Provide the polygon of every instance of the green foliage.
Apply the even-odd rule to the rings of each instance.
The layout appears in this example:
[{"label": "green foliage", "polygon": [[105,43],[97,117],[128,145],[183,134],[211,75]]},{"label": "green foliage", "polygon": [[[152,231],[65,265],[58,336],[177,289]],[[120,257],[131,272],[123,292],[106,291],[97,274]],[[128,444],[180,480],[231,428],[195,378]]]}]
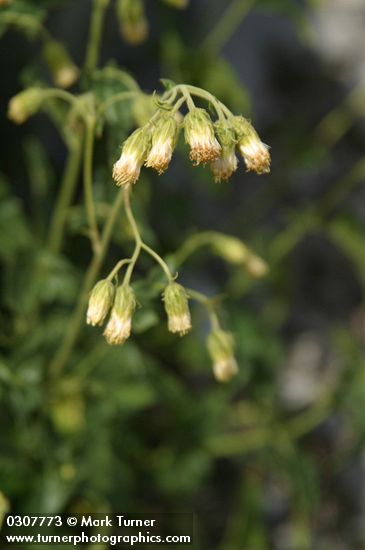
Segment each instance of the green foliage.
[{"label": "green foliage", "polygon": [[[8,504],[13,513],[100,511],[195,511],[198,519],[197,548],[229,550],[293,549],[310,550],[327,527],[320,511],[338,509],[338,517],[346,516],[340,496],[328,493],[340,474],[362,455],[365,438],[364,401],[364,314],[360,304],[365,286],[364,223],[342,199],[364,179],[364,160],[359,161],[313,200],[287,207],[288,196],[295,191],[296,176],[325,172],[334,157],[332,149],[344,135],[341,117],[329,114],[309,136],[289,118],[280,122],[278,141],[285,153],[275,150],[280,166],[262,183],[251,185],[245,205],[240,180],[209,188],[207,170],[192,169],[178,159],[170,172],[159,179],[144,170],[133,192],[133,208],[146,254],[141,257],[131,281],[137,302],[132,335],[123,346],[107,346],[100,327],[88,327],[84,321],[89,292],[96,280],[109,276],[116,286],[132,275],[131,263],[135,236],[128,209],[122,213],[112,178],[112,166],[118,157],[122,143],[135,127],[144,126],[182,81],[209,91],[210,109],[217,108],[214,96],[235,112],[247,115],[255,102],[221,49],[250,8],[267,17],[277,14],[290,20],[303,40],[311,36],[308,14],[295,2],[281,0],[246,3],[234,1],[212,27],[200,47],[193,47],[175,22],[185,14],[169,12],[180,2],[151,2],[146,12],[161,13],[167,20],[152,51],[165,78],[161,79],[162,89],[154,94],[142,91],[131,71],[111,60],[101,66],[102,32],[107,2],[91,1],[94,21],[86,49],[86,61],[71,94],[53,84],[43,59],[44,46],[54,39],[49,30],[49,15],[72,7],[72,2],[59,0],[15,1],[0,7],[0,35],[21,33],[30,43],[35,58],[23,70],[19,82],[47,94],[34,121],[14,134],[22,157],[11,157],[13,181],[7,175],[7,161],[0,175],[0,276],[2,288],[0,310],[0,396],[1,400],[0,513]],[[293,374],[298,388],[304,385],[301,361],[292,359],[299,334],[290,326],[307,303],[296,304],[301,246],[312,237],[332,249],[336,268],[343,261],[360,297],[346,317],[329,318],[325,331],[316,333],[321,342],[320,361],[312,360],[317,392],[298,404],[285,399],[285,379]],[[239,374],[222,386],[215,381],[205,343],[218,313],[234,338]],[[187,288],[181,308],[186,315],[188,297],[194,329],[184,338],[168,332],[162,298],[168,271],[173,279],[177,273]],[[46,119],[58,134],[56,146],[48,144],[41,129]],[[339,424],[329,452],[325,440],[333,422]],[[94,213],[87,202],[88,169],[91,173]],[[97,246],[107,234],[101,255]],[[116,270],[121,258],[130,262]],[[119,57],[119,41],[112,57]],[[354,121],[347,112],[346,125]],[[328,282],[336,276],[326,272]],[[304,355],[311,357],[310,345]],[[215,225],[207,229],[209,218]]]}]

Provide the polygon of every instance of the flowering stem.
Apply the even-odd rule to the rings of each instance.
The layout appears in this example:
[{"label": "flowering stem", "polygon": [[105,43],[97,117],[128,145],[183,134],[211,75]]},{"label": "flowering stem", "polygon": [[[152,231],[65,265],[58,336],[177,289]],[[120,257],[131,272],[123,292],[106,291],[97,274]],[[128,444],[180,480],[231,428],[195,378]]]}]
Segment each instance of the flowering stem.
[{"label": "flowering stem", "polygon": [[169,282],[173,281],[173,277],[167,265],[161,257],[151,248],[143,242],[135,219],[133,213],[130,202],[130,189],[128,186],[124,191],[125,200],[124,201],[124,208],[134,236],[135,242],[135,248],[132,256],[129,261],[130,262],[124,278],[123,284],[129,284],[134,268],[140,254],[141,249],[148,253],[162,268]]},{"label": "flowering stem", "polygon": [[67,217],[68,209],[70,205],[74,192],[78,177],[81,162],[82,150],[82,144],[81,140],[78,140],[70,146],[67,161],[62,180],[53,215],[51,221],[47,246],[49,250],[55,253],[60,251],[62,244],[64,229]]},{"label": "flowering stem", "polygon": [[97,114],[100,115],[104,113],[109,107],[118,102],[128,100],[126,99],[131,99],[136,96],[139,95],[143,95],[143,92],[142,92],[135,90],[129,90],[127,91],[123,91],[111,97],[100,105],[98,109]]},{"label": "flowering stem", "polygon": [[174,115],[180,108],[186,100],[186,97],[184,96],[178,100],[175,104],[171,112],[171,115]]},{"label": "flowering stem", "polygon": [[43,96],[45,100],[55,98],[61,99],[67,102],[72,106],[78,111],[79,111],[82,116],[85,120],[87,113],[84,109],[83,105],[76,96],[67,91],[56,88],[51,88],[44,90],[42,90]]},{"label": "flowering stem", "polygon": [[178,267],[183,263],[198,249],[203,246],[211,245],[215,234],[213,231],[204,231],[196,234],[187,239],[182,246],[178,250],[173,257],[174,266]]},{"label": "flowering stem", "polygon": [[125,265],[131,262],[131,259],[123,259],[119,261],[112,270],[107,277],[108,280],[112,280],[114,276],[116,276],[120,269]]},{"label": "flowering stem", "polygon": [[135,248],[125,275],[123,282],[125,285],[129,284],[134,268],[139,256],[142,245],[142,240],[131,208],[130,199],[130,188],[129,186],[124,189],[124,208],[135,239]]},{"label": "flowering stem", "polygon": [[87,71],[91,71],[96,68],[98,62],[101,39],[103,23],[106,9],[109,3],[109,0],[94,0],[93,3],[90,26],[89,37],[86,54],[85,63],[85,68]]},{"label": "flowering stem", "polygon": [[213,303],[213,300],[202,293],[191,289],[186,289],[188,296],[192,299],[203,305],[206,309],[208,314],[212,329],[216,330],[220,329],[220,325],[218,316],[216,312],[215,307]]},{"label": "flowering stem", "polygon": [[193,100],[190,94],[187,90],[186,87],[182,87],[181,90],[184,98],[190,111],[194,109],[195,107],[194,101]]},{"label": "flowering stem", "polygon": [[153,257],[163,270],[167,278],[169,283],[173,282],[174,278],[171,273],[169,268],[167,265],[158,253],[157,253],[151,248],[143,242],[142,243],[142,249],[146,251],[151,257]]},{"label": "flowering stem", "polygon": [[229,117],[233,117],[232,112],[213,95],[207,91],[198,87],[184,84],[185,85],[178,85],[177,88],[184,94],[188,93],[191,100],[191,95],[194,95],[203,99],[210,102],[214,107],[220,120],[224,120],[224,114]]},{"label": "flowering stem", "polygon": [[98,251],[94,251],[94,255],[87,271],[85,274],[81,289],[79,294],[77,303],[63,339],[54,356],[49,366],[49,374],[52,378],[58,376],[64,367],[71,353],[80,331],[87,302],[89,293],[96,280],[106,253],[111,237],[113,229],[123,201],[123,194],[120,190],[115,200],[110,215],[104,225]]},{"label": "flowering stem", "polygon": [[100,238],[97,223],[93,193],[93,180],[92,173],[95,125],[93,121],[89,120],[86,125],[86,127],[84,161],[84,168],[83,175],[85,200],[90,236],[94,252],[97,251],[100,245]]}]

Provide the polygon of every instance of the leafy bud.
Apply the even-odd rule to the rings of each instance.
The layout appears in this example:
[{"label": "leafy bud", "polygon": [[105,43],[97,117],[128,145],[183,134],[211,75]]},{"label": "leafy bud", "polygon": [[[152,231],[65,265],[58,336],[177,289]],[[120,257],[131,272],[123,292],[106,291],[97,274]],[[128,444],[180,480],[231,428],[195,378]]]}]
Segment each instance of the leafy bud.
[{"label": "leafy bud", "polygon": [[191,328],[191,318],[188,303],[188,296],[185,289],[179,284],[175,282],[171,282],[165,289],[163,296],[164,304],[168,319],[168,330],[173,333],[178,333],[182,336],[189,332]]},{"label": "leafy bud", "polygon": [[112,176],[118,186],[125,186],[136,183],[139,177],[141,168],[146,159],[148,151],[150,147],[150,129],[146,126],[145,126],[134,131],[127,139],[124,143],[122,149],[122,153],[118,161],[114,164]]},{"label": "leafy bud", "polygon": [[190,158],[194,165],[204,164],[215,160],[220,156],[221,148],[215,136],[212,122],[206,110],[201,108],[193,108],[186,116],[184,120],[185,138],[190,147]]},{"label": "leafy bud", "polygon": [[63,44],[54,40],[46,42],[43,53],[51,74],[56,85],[63,88],[67,88],[74,84],[78,77],[79,73],[78,69],[71,59]]},{"label": "leafy bud", "polygon": [[207,349],[213,363],[213,372],[216,379],[220,382],[228,382],[232,377],[238,373],[238,366],[233,352],[234,342],[232,335],[229,333],[220,329],[214,329],[209,335],[207,341]]},{"label": "leafy bud", "polygon": [[132,45],[137,45],[142,43],[146,40],[148,33],[148,22],[145,16],[143,3],[142,0],[118,0],[117,7],[117,11],[121,26],[121,33],[126,42]]},{"label": "leafy bud", "polygon": [[229,124],[225,122],[217,121],[215,124],[215,132],[222,149],[220,156],[210,164],[215,182],[219,183],[222,181],[227,181],[237,169],[238,163],[235,153],[236,142],[234,130]]},{"label": "leafy bud", "polygon": [[239,265],[245,263],[249,252],[245,244],[239,239],[235,237],[217,233],[213,236],[212,245],[217,254],[221,257],[226,261],[230,263],[235,265]]},{"label": "leafy bud", "polygon": [[102,279],[95,285],[90,294],[87,313],[87,324],[94,326],[102,324],[112,305],[115,291],[113,283],[106,279]]},{"label": "leafy bud", "polygon": [[40,109],[44,96],[42,88],[29,88],[14,96],[10,101],[8,107],[8,117],[17,124],[22,124],[31,116],[37,112]]},{"label": "leafy bud", "polygon": [[233,125],[237,135],[238,147],[244,159],[248,171],[253,171],[259,174],[270,173],[270,158],[269,147],[261,141],[256,131],[248,120],[243,117],[233,117]]},{"label": "leafy bud", "polygon": [[152,134],[152,146],[148,155],[145,165],[154,169],[161,175],[168,167],[176,144],[178,133],[178,125],[174,117],[170,115],[161,115],[158,119]]},{"label": "leafy bud", "polygon": [[132,316],[136,307],[136,301],[133,289],[128,285],[120,285],[116,292],[114,303],[108,323],[103,333],[109,345],[114,345],[123,344],[130,335],[131,331]]}]

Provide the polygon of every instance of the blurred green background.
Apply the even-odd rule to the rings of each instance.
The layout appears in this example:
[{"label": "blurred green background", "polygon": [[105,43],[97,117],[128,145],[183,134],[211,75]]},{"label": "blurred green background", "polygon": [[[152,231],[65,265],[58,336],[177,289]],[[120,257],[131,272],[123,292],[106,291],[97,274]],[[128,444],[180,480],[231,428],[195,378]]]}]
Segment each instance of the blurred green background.
[{"label": "blurred green background", "polygon": [[[186,10],[177,10],[158,0],[144,2],[150,31],[143,45],[130,46],[121,36],[113,0],[107,8],[98,70],[81,76],[81,90],[105,99],[124,88],[109,72],[119,67],[132,75],[146,92],[153,93],[161,77],[204,87],[235,111],[251,118],[264,142],[272,146],[272,170],[269,176],[246,174],[242,165],[228,184],[214,185],[206,168],[193,168],[181,143],[167,174],[159,177],[144,171],[132,197],[137,218],[146,240],[168,259],[195,233],[212,230],[237,236],[269,263],[269,275],[255,280],[242,267],[228,264],[205,247],[198,251],[179,269],[181,283],[210,295],[219,295],[222,324],[235,335],[239,375],[223,386],[214,380],[205,344],[208,326],[204,311],[193,305],[193,331],[183,339],[167,333],[163,308],[152,292],[159,274],[147,256],[137,268],[135,289],[143,306],[137,313],[135,332],[123,347],[107,347],[99,331],[84,325],[65,366],[55,379],[49,377],[49,366],[70,319],[92,251],[84,229],[78,129],[66,126],[64,112],[53,104],[20,127],[6,119],[7,101],[22,88],[42,82],[53,85],[43,55],[39,25],[65,45],[76,65],[83,66],[92,2],[59,0],[15,1],[0,7],[1,140],[0,191],[0,275],[1,279],[0,390],[1,399],[0,484],[4,504],[14,513],[195,511],[196,519],[195,548],[227,550],[349,550],[365,548],[365,411],[365,312],[362,305],[365,281],[364,226],[365,204],[365,107],[363,29],[365,10],[363,0],[233,0],[229,2],[192,0]],[[111,110],[95,144],[94,178],[99,220],[105,220],[116,191],[110,173],[119,145],[133,126],[133,113],[122,106]],[[56,250],[48,247],[50,217],[65,169],[73,172],[78,185],[67,213],[65,238]],[[101,273],[105,274],[133,247],[123,216],[118,220]]]}]

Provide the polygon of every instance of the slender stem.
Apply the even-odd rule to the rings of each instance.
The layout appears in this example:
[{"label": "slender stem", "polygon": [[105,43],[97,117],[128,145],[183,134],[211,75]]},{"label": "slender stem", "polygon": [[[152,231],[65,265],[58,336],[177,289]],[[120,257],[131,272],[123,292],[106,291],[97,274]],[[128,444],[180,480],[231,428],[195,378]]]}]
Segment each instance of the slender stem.
[{"label": "slender stem", "polygon": [[205,232],[201,232],[194,235],[187,239],[177,251],[173,257],[173,264],[177,267],[184,263],[196,250],[203,246],[208,246],[212,244],[214,233],[215,232],[207,231]]},{"label": "slender stem", "polygon": [[135,248],[125,275],[123,282],[123,284],[129,284],[135,265],[139,256],[142,245],[142,240],[139,232],[138,227],[131,208],[130,199],[130,188],[129,186],[124,189],[124,208],[135,239]]},{"label": "slender stem", "polygon": [[184,84],[176,86],[184,93],[188,92],[189,94],[194,95],[201,98],[211,102],[215,109],[220,120],[224,119],[224,113],[229,117],[233,117],[233,113],[211,93],[198,87]]},{"label": "slender stem", "polygon": [[92,168],[93,164],[94,134],[95,130],[95,126],[94,122],[89,120],[86,125],[84,161],[83,179],[85,200],[90,236],[94,252],[97,251],[100,245],[100,240],[95,208],[95,204],[93,194],[93,172]]},{"label": "slender stem", "polygon": [[117,274],[121,268],[125,265],[130,263],[131,261],[131,259],[123,259],[119,261],[112,270],[107,277],[108,280],[112,280]]},{"label": "slender stem", "polygon": [[72,106],[81,111],[83,111],[82,114],[84,118],[87,113],[83,108],[83,104],[79,101],[78,97],[65,90],[62,90],[58,88],[51,88],[42,90],[43,96],[45,100],[55,98],[61,99],[67,102]]},{"label": "slender stem", "polygon": [[155,260],[162,268],[169,282],[173,282],[173,277],[167,265],[164,261],[154,250],[144,243],[141,236],[135,219],[133,213],[130,202],[130,189],[128,186],[124,191],[125,196],[124,205],[125,211],[133,233],[135,241],[135,248],[124,278],[124,284],[129,284],[135,265],[142,249],[155,259]]},{"label": "slender stem", "polygon": [[115,67],[104,67],[100,73],[95,75],[95,80],[109,78],[107,79],[118,81],[125,86],[130,90],[133,90],[141,92],[140,88],[137,82],[130,74],[125,71]]},{"label": "slender stem", "polygon": [[110,215],[105,223],[101,238],[100,248],[94,255],[85,276],[79,293],[78,300],[65,334],[49,366],[49,374],[52,378],[58,376],[64,367],[71,353],[80,331],[87,302],[89,293],[98,275],[108,247],[113,229],[123,202],[123,192],[119,191],[112,208]]},{"label": "slender stem", "polygon": [[174,279],[168,266],[161,257],[158,253],[157,253],[151,248],[143,242],[142,242],[141,246],[143,250],[156,260],[156,262],[160,265],[164,272],[168,280],[168,282],[172,282]]},{"label": "slender stem", "polygon": [[102,30],[104,21],[105,12],[110,0],[93,0],[93,5],[91,17],[89,36],[85,60],[85,69],[89,72],[96,68],[99,59]]},{"label": "slender stem", "polygon": [[186,98],[187,97],[183,96],[176,102],[172,110],[171,109],[171,114],[174,115],[181,107],[186,100]]},{"label": "slender stem", "polygon": [[124,101],[128,99],[132,99],[134,97],[138,95],[145,95],[141,92],[136,90],[130,90],[128,91],[123,91],[111,97],[107,100],[100,104],[97,113],[99,115],[103,114],[109,107],[118,102]]},{"label": "slender stem", "polygon": [[211,298],[208,297],[202,293],[191,289],[186,289],[188,294],[191,298],[204,306],[207,310],[210,322],[213,330],[220,330],[220,325],[218,316]]},{"label": "slender stem", "polygon": [[220,18],[218,22],[206,36],[201,45],[201,49],[208,51],[211,53],[218,53],[223,48],[225,44],[240,25],[247,14],[255,3],[255,0],[233,0],[231,4]]},{"label": "slender stem", "polygon": [[183,87],[181,88],[183,95],[183,96],[187,104],[189,111],[194,110],[195,106],[194,102],[190,94],[186,88],[187,87]]},{"label": "slender stem", "polygon": [[68,209],[71,203],[74,193],[80,168],[82,153],[82,144],[81,140],[77,140],[69,149],[68,157],[61,184],[60,191],[58,195],[54,211],[51,221],[47,246],[49,250],[55,253],[59,252],[62,246],[64,230],[67,217]]}]

